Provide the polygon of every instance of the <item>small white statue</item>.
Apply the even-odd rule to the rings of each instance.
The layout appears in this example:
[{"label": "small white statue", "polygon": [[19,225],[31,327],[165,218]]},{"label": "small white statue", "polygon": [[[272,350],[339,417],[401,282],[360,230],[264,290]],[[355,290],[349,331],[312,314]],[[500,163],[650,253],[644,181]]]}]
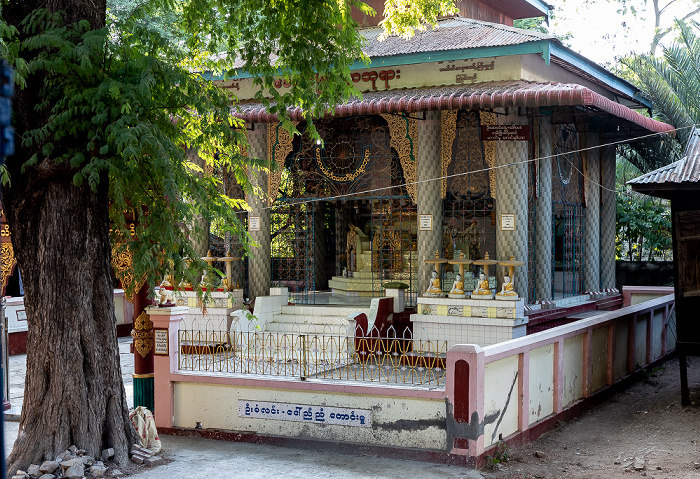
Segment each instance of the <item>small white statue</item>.
[{"label": "small white statue", "polygon": [[430,285],[426,291],[424,295],[431,297],[438,296],[442,296],[442,291],[437,271],[431,271],[431,278]]},{"label": "small white statue", "polygon": [[450,289],[450,294],[464,294],[464,283],[460,274],[457,274],[451,290]]},{"label": "small white statue", "polygon": [[476,289],[472,292],[471,299],[493,299],[493,295],[489,286],[489,283],[484,273],[482,271],[479,278]]},{"label": "small white statue", "polygon": [[518,294],[514,291],[514,287],[509,276],[505,275],[501,291],[495,295],[497,299],[510,299],[508,300],[518,299]]}]

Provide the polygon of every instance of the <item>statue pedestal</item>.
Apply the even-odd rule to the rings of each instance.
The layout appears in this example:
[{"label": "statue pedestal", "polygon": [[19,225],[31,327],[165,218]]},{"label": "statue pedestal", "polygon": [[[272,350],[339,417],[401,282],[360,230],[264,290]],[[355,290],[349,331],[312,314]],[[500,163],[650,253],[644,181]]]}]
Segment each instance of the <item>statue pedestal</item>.
[{"label": "statue pedestal", "polygon": [[472,293],[471,295],[471,299],[474,300],[490,300],[494,299],[493,294],[476,294]]},{"label": "statue pedestal", "polygon": [[457,299],[466,299],[466,295],[463,293],[459,294],[453,293],[449,293],[448,296],[448,298]]},{"label": "statue pedestal", "polygon": [[442,293],[429,293],[427,292],[422,295],[424,297],[436,298],[440,298],[444,297],[444,294]]},{"label": "statue pedestal", "polygon": [[519,298],[517,294],[515,295],[506,295],[496,294],[495,297],[496,300],[507,301],[517,301]]}]

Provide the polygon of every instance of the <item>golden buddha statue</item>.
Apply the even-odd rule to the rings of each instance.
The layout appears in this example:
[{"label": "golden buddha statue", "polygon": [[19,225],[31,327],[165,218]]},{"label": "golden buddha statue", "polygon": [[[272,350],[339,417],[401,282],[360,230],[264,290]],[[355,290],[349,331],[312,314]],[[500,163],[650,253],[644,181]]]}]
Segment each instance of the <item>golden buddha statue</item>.
[{"label": "golden buddha statue", "polygon": [[426,295],[442,294],[442,291],[437,271],[431,271],[431,280],[430,285],[426,291]]},{"label": "golden buddha statue", "polygon": [[491,290],[490,290],[488,281],[486,278],[484,273],[480,273],[478,285],[476,289],[472,293],[472,295],[482,296],[485,295],[491,295]]},{"label": "golden buddha statue", "polygon": [[460,274],[457,274],[451,290],[449,294],[453,294],[462,295],[464,294],[464,283]]},{"label": "golden buddha statue", "polygon": [[502,299],[518,299],[518,294],[514,291],[514,287],[509,276],[505,276],[501,291],[496,294],[497,298]]}]

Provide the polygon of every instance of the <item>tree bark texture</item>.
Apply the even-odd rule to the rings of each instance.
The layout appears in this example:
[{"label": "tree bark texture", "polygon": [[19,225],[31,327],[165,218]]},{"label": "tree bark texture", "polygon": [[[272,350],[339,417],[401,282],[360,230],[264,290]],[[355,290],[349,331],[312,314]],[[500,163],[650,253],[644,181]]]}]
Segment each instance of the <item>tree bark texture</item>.
[{"label": "tree bark texture", "polygon": [[[32,463],[39,464],[47,457],[53,458],[73,444],[97,458],[103,448],[114,447],[117,462],[127,462],[129,446],[138,440],[129,419],[126,397],[121,375],[114,308],[108,209],[108,177],[103,175],[97,191],[93,192],[87,184],[77,188],[71,181],[75,171],[69,165],[45,158],[22,174],[19,167],[34,153],[21,146],[20,135],[44,123],[47,114],[34,108],[40,100],[38,93],[42,79],[36,76],[28,79],[27,88],[17,91],[14,103],[14,124],[17,134],[17,154],[6,161],[12,184],[3,187],[3,204],[10,226],[12,242],[24,283],[28,330],[25,393],[18,437],[8,461],[8,469],[11,473]],[[33,8],[67,11],[67,24],[87,18],[95,28],[105,25],[105,0],[12,0],[3,10],[3,16],[8,23],[17,26]]]}]

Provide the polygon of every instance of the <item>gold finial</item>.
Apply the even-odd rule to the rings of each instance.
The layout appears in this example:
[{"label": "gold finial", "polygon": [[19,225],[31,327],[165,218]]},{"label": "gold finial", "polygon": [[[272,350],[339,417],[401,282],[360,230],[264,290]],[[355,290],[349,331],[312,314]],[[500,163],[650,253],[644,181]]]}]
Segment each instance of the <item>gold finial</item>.
[{"label": "gold finial", "polygon": [[485,253],[485,257],[484,259],[488,260],[489,258],[490,260],[488,252]]},{"label": "gold finial", "polygon": [[463,252],[461,253],[460,254],[460,259],[463,259],[465,256]]},{"label": "gold finial", "polygon": [[435,258],[439,258],[439,252],[437,249],[435,253]]},{"label": "gold finial", "polygon": [[514,255],[511,255],[510,258],[511,261],[515,260],[514,259]]}]

